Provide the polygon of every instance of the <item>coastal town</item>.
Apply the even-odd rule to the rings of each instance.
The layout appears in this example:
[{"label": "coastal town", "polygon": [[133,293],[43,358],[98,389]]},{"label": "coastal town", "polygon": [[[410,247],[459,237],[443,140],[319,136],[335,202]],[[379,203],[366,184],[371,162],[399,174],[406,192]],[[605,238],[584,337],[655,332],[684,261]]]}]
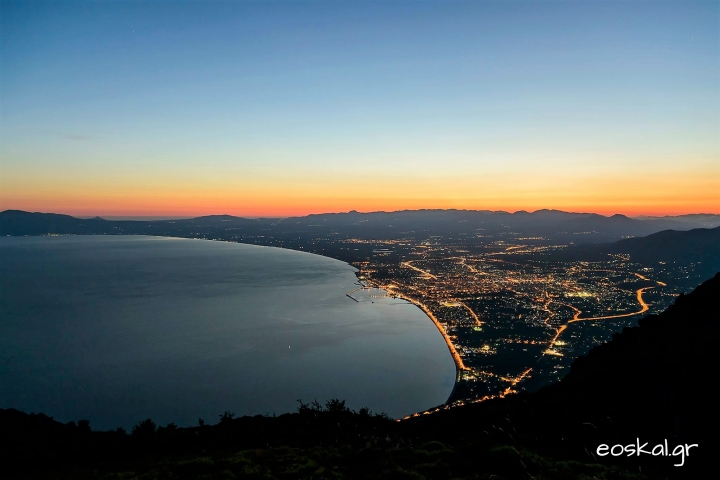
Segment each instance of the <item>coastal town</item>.
[{"label": "coastal town", "polygon": [[[573,361],[628,327],[634,326],[643,315],[659,313],[668,307],[679,294],[690,291],[714,272],[718,216],[703,215],[686,220],[639,220],[624,218],[618,227],[615,218],[553,211],[539,211],[532,214],[476,211],[422,211],[417,212],[329,214],[285,219],[245,219],[225,215],[151,222],[64,218],[63,231],[88,234],[147,235],[215,240],[284,248],[316,254],[346,262],[356,269],[357,289],[345,292],[348,302],[372,301],[381,297],[394,297],[421,310],[441,335],[456,367],[455,386],[444,404],[430,411],[539,389],[566,376]],[[701,228],[689,231],[673,231],[684,221]],[[48,232],[45,225],[20,233]]]},{"label": "coastal town", "polygon": [[556,381],[566,374],[572,361],[625,327],[634,325],[643,314],[663,311],[678,293],[672,280],[683,273],[662,265],[654,268],[631,262],[628,255],[607,255],[603,261],[557,261],[548,253],[564,249],[564,245],[551,245],[539,238],[483,242],[472,248],[465,245],[453,245],[442,238],[423,242],[347,239],[343,244],[360,247],[371,255],[367,260],[353,263],[358,269],[357,276],[364,286],[413,303],[424,311],[444,337],[457,368],[456,385],[446,405],[441,408],[500,397],[523,390],[533,390]]}]

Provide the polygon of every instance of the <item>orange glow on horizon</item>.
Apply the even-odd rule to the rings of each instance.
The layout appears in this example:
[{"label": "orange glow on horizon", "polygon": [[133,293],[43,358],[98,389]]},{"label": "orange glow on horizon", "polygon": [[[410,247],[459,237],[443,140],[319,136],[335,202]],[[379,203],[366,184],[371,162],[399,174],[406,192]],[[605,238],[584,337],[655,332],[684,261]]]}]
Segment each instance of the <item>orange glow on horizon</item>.
[{"label": "orange glow on horizon", "polygon": [[297,202],[239,205],[234,202],[211,201],[203,202],[142,201],[118,203],[106,202],[74,202],[71,198],[64,201],[35,199],[31,201],[7,201],[0,202],[0,211],[12,209],[48,213],[58,213],[76,216],[151,216],[194,217],[208,215],[226,214],[243,217],[283,217],[304,216],[312,214],[341,213],[353,210],[363,213],[408,210],[437,209],[478,210],[503,211],[514,213],[520,211],[532,212],[543,209],[549,209],[580,213],[594,213],[607,216],[622,214],[630,217],[641,216],[668,216],[691,214],[720,214],[718,203],[687,203],[671,205],[634,205],[607,203],[596,205],[585,203],[543,204],[542,202],[530,204],[469,203],[465,204],[454,201],[420,201],[391,202],[360,200],[356,202],[339,201],[333,202]]},{"label": "orange glow on horizon", "polygon": [[79,216],[195,216],[222,214],[251,217],[284,217],[355,210],[362,212],[434,209],[499,210],[512,212],[553,209],[571,212],[589,212],[604,215],[657,216],[699,213],[720,214],[720,177],[713,163],[695,169],[655,170],[628,170],[623,176],[600,171],[547,173],[540,168],[460,173],[454,172],[430,174],[420,170],[397,173],[378,172],[372,169],[361,170],[345,175],[294,170],[278,173],[257,172],[253,175],[230,174],[223,176],[183,171],[144,175],[119,174],[112,177],[98,173],[64,179],[59,171],[38,172],[30,179],[22,172],[5,169],[0,180],[0,210],[12,209],[69,214]]}]

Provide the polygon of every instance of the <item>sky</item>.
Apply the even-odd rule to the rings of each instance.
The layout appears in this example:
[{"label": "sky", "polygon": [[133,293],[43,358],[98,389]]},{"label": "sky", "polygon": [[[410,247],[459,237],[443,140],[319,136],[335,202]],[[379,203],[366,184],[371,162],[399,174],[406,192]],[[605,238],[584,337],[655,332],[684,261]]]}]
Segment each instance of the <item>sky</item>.
[{"label": "sky", "polygon": [[327,212],[444,208],[534,211],[542,208],[629,215],[720,213],[720,1],[484,1],[285,1],[217,2],[0,2],[0,208],[84,215],[139,216],[230,214],[245,216],[283,216]]}]

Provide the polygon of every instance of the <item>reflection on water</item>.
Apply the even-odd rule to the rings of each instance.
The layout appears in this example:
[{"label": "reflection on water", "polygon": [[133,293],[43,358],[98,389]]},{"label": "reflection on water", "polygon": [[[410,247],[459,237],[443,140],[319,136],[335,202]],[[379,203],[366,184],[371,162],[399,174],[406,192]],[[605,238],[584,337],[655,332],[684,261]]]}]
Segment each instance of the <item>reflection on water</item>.
[{"label": "reflection on water", "polygon": [[397,418],[444,402],[453,387],[455,367],[439,332],[418,308],[376,290],[359,290],[347,297],[357,286],[353,268],[342,262],[311,254],[273,248],[219,242],[149,237],[68,236],[56,237],[0,238],[0,407],[45,413],[61,421],[89,419],[94,428],[128,427],[149,416],[159,423],[196,424],[199,416],[214,424],[219,414],[229,409],[240,415],[283,413],[297,410],[297,399],[322,401],[334,397],[346,399],[351,409],[366,406]]}]

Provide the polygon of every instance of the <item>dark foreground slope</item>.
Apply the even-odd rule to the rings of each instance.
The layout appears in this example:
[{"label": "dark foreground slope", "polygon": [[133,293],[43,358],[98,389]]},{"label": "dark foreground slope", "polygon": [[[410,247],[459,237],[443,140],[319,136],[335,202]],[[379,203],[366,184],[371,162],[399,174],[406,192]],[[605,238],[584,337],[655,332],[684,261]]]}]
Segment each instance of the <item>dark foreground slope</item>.
[{"label": "dark foreground slope", "polygon": [[[713,456],[716,448],[717,398],[712,392],[718,381],[716,346],[720,305],[720,273],[678,300],[661,315],[645,317],[638,327],[628,328],[574,363],[570,373],[561,381],[537,392],[456,408],[398,423],[365,411],[355,413],[346,409],[343,402],[329,402],[324,406],[301,405],[298,413],[272,417],[245,417],[233,420],[228,413],[217,425],[188,428],[163,427],[158,430],[150,420],[139,424],[133,432],[92,432],[87,424],[62,424],[42,415],[29,415],[13,410],[0,410],[0,444],[0,476],[28,478],[425,478],[454,479],[487,478],[570,478],[714,478]],[[644,453],[599,456],[599,445],[637,445],[638,440]],[[676,446],[698,444],[685,456],[652,455],[667,443],[667,453],[679,453]]]},{"label": "dark foreground slope", "polygon": [[[433,431],[438,439],[454,439],[459,442],[469,441],[478,430],[501,429],[518,443],[548,455],[622,466],[656,477],[703,478],[697,474],[713,462],[713,458],[720,443],[717,438],[718,398],[713,392],[720,381],[718,369],[718,343],[720,331],[720,272],[687,295],[682,295],[662,314],[645,316],[636,327],[626,328],[609,342],[595,348],[575,361],[564,379],[533,394],[523,394],[424,417],[410,423],[419,431]],[[598,445],[637,444],[637,438],[650,451],[655,445],[668,443],[670,454],[676,445],[695,444],[681,467],[673,466],[684,461],[681,457],[646,454],[597,456]]]}]

